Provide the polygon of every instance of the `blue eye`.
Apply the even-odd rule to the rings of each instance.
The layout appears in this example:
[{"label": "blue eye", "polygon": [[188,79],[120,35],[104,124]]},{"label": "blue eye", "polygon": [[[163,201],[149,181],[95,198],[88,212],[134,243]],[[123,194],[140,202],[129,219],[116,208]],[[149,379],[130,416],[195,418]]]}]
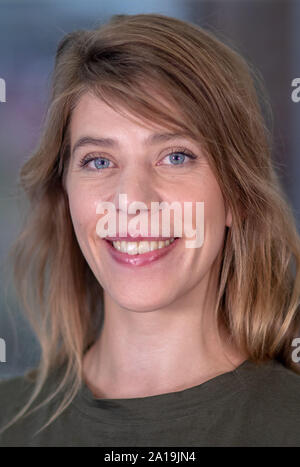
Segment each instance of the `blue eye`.
[{"label": "blue eye", "polygon": [[[184,148],[180,150],[174,148],[171,153],[163,158],[163,160],[167,159],[169,162],[165,164],[160,163],[159,165],[164,165],[183,166],[187,165],[186,162],[187,157],[191,162],[197,158],[197,156],[189,152]],[[96,157],[90,154],[84,157],[80,162],[80,167],[88,167],[93,170],[99,171],[107,168],[111,168],[110,163],[112,162],[108,159],[103,157],[96,156]],[[94,165],[90,165],[91,162]]]},{"label": "blue eye", "polygon": [[183,163],[186,157],[186,155],[182,153],[174,153],[168,156],[170,158],[169,160],[176,165]]},{"label": "blue eye", "polygon": [[94,167],[90,167],[92,168],[96,168],[98,170],[104,169],[109,167],[110,162],[108,159],[101,157],[85,157],[81,160],[80,165],[82,167],[86,166],[91,162],[93,162]]},{"label": "blue eye", "polygon": [[193,160],[197,158],[197,156],[196,156],[191,153],[189,153],[184,150],[185,151],[174,151],[166,157],[169,160],[170,164],[165,164],[167,165],[171,165],[178,166],[185,165],[186,158]]},{"label": "blue eye", "polygon": [[110,162],[108,159],[102,158],[95,158],[93,161],[96,168],[99,169],[107,168]]}]

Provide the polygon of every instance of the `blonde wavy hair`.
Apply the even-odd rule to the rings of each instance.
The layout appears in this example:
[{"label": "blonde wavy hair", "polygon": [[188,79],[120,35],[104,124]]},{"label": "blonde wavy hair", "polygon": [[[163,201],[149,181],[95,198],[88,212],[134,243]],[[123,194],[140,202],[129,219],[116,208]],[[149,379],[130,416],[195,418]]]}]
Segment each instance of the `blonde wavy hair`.
[{"label": "blonde wavy hair", "polygon": [[[226,202],[230,207],[233,219],[231,229],[227,227],[220,269],[216,316],[226,327],[237,346],[255,362],[277,359],[287,367],[299,373],[298,367],[291,359],[292,339],[299,333],[300,273],[300,240],[292,213],[271,159],[271,134],[264,120],[258,94],[263,88],[259,75],[233,48],[226,45],[211,33],[194,24],[158,14],[113,15],[109,22],[93,30],[80,30],[66,35],[58,45],[52,83],[52,90],[47,117],[38,147],[21,169],[20,183],[31,204],[26,223],[14,247],[14,267],[16,283],[23,306],[41,345],[41,359],[35,375],[34,390],[29,401],[10,423],[27,413],[41,391],[48,376],[53,369],[66,365],[63,377],[55,391],[42,404],[46,403],[59,393],[65,396],[46,426],[72,402],[82,382],[82,365],[84,352],[96,339],[103,313],[103,291],[90,269],[80,249],[73,229],[64,182],[70,154],[69,122],[72,111],[83,94],[89,90],[109,105],[127,109],[131,114],[173,129],[183,129],[202,143]],[[150,89],[159,91],[179,112],[171,112]]]}]

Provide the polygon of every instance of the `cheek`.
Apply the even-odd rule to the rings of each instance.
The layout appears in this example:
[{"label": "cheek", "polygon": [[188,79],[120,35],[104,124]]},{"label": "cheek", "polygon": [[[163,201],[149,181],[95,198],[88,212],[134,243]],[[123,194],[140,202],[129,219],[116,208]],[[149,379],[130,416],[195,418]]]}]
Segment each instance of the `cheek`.
[{"label": "cheek", "polygon": [[196,202],[204,202],[204,226],[211,228],[214,226],[217,230],[223,230],[225,226],[226,216],[224,200],[221,190],[217,181],[210,170],[206,170],[205,176],[204,176],[198,181],[193,181],[182,194],[182,198],[193,202],[193,228],[196,228]]},{"label": "cheek", "polygon": [[208,267],[212,266],[213,263],[222,249],[224,240],[226,224],[226,217],[224,201],[222,194],[217,182],[213,181],[210,186],[206,194],[204,205],[204,234],[203,255]]},{"label": "cheek", "polygon": [[70,188],[68,192],[69,204],[71,216],[75,232],[77,236],[79,243],[82,244],[88,236],[96,234],[96,223],[97,219],[96,210],[96,200],[90,190],[81,189],[78,185],[76,188]]},{"label": "cheek", "polygon": [[[224,239],[226,223],[226,214],[224,200],[220,187],[212,173],[207,171],[201,182],[198,186],[194,185],[193,189],[189,191],[189,199],[194,199],[194,202],[204,202],[204,216],[203,220],[196,217],[196,207],[193,208],[193,229],[198,231],[198,238],[200,238],[200,232],[204,231],[204,240],[202,246],[197,248],[191,252],[193,259],[193,269],[202,268],[206,271],[210,267],[222,248]],[[198,261],[201,257],[201,262]]]},{"label": "cheek", "polygon": [[207,219],[208,224],[215,226],[216,229],[221,230],[225,229],[225,217],[226,217],[224,201],[222,194],[218,185],[215,182],[210,188],[206,200],[204,207],[205,211],[205,216]]}]

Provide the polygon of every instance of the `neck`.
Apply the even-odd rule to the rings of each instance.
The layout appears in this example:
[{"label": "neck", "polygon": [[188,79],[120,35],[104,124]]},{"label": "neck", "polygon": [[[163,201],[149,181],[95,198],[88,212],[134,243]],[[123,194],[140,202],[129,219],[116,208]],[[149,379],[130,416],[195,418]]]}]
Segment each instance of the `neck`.
[{"label": "neck", "polygon": [[224,327],[218,327],[213,313],[215,302],[207,297],[199,302],[199,289],[189,292],[189,297],[162,309],[140,312],[125,309],[116,304],[109,295],[105,293],[105,317],[100,337],[84,356],[83,368],[84,378],[94,395],[99,398],[124,398],[143,397],[177,391],[198,385],[218,375],[232,370],[244,361],[247,357],[239,351],[230,340]]}]

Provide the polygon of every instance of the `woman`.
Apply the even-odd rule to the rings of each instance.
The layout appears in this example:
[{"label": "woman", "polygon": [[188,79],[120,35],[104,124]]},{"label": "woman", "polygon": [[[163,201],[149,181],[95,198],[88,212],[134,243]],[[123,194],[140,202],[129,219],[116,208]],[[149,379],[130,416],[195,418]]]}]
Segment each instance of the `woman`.
[{"label": "woman", "polygon": [[[91,31],[79,31],[66,35],[57,51],[49,113],[39,147],[21,170],[21,183],[32,204],[27,221],[15,248],[15,273],[23,303],[43,349],[39,367],[27,375],[1,382],[2,445],[51,446],[248,446],[300,445],[300,378],[293,345],[299,332],[300,265],[300,243],[295,223],[272,166],[268,135],[260,110],[250,69],[239,55],[198,26],[159,14],[115,15],[108,24]],[[170,206],[174,202],[192,208],[192,221],[188,226],[184,217],[179,223],[198,232],[202,229],[195,221],[197,202],[204,205],[204,240],[200,246],[187,247],[188,228],[177,234],[175,216],[170,218],[170,234],[162,234],[162,209],[158,209],[160,233],[152,235],[152,205]],[[130,208],[138,201],[140,218],[135,232],[124,229],[118,216],[115,234],[104,230],[105,206],[114,206],[116,215],[125,215],[132,222],[134,212]]]}]

